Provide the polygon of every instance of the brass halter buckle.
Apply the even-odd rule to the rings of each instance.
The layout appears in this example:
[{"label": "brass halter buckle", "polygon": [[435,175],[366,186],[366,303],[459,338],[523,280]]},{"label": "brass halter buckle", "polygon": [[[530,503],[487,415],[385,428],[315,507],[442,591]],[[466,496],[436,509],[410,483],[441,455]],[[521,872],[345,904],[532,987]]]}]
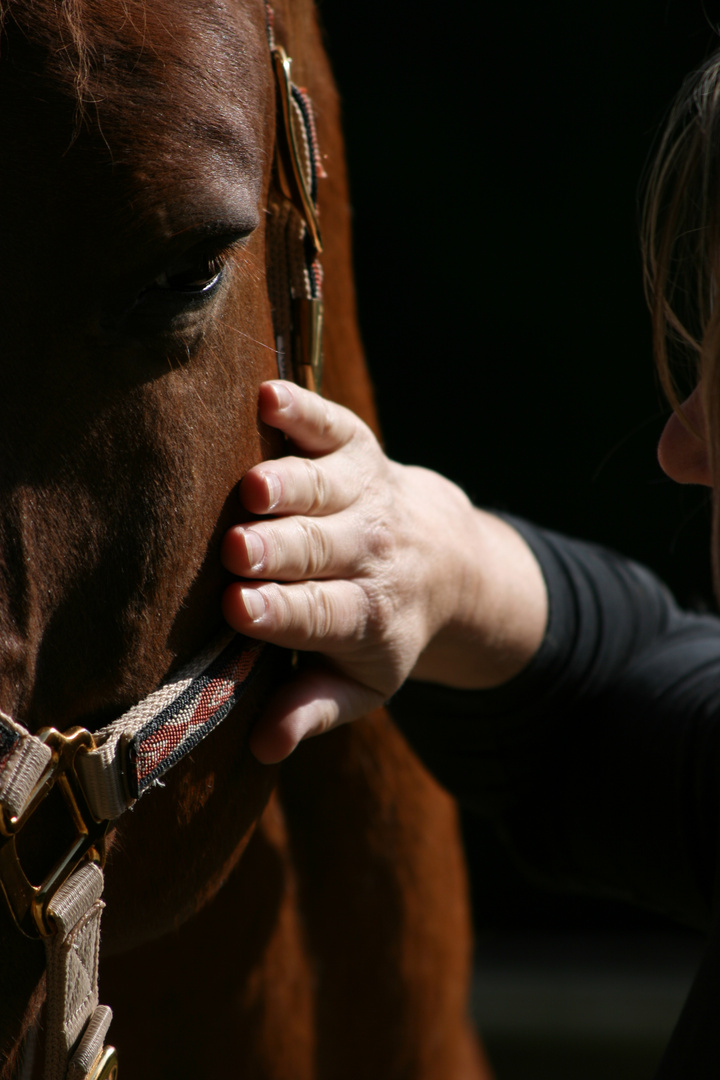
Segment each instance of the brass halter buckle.
[{"label": "brass halter buckle", "polygon": [[117,1080],[118,1074],[118,1057],[115,1048],[110,1046],[103,1049],[101,1055],[93,1065],[88,1075],[87,1080]]},{"label": "brass halter buckle", "polygon": [[[21,815],[12,818],[5,808],[0,809],[0,885],[17,925],[26,936],[34,938],[51,936],[56,930],[47,908],[55,893],[81,863],[89,861],[104,865],[106,835],[110,822],[98,820],[92,815],[76,773],[75,762],[77,755],[96,748],[93,734],[80,727],[74,727],[62,734],[54,728],[43,729],[37,735],[52,751],[52,761],[37,783]],[[39,884],[33,884],[23,868],[17,847],[17,836],[54,789],[58,790],[68,814],[74,837],[69,846],[54,862],[51,869]]]}]

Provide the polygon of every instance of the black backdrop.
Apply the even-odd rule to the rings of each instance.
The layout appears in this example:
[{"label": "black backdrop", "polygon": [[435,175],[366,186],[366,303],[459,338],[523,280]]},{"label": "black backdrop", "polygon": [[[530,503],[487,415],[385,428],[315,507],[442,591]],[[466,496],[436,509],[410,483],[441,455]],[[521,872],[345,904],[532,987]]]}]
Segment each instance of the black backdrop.
[{"label": "black backdrop", "polygon": [[[321,12],[343,103],[355,222],[355,254],[361,324],[389,453],[398,458],[435,467],[461,483],[477,502],[518,512],[542,524],[608,544],[654,566],[686,604],[712,604],[708,559],[708,507],[705,492],[675,487],[660,474],[654,450],[666,411],[654,379],[637,236],[640,178],[658,128],[682,79],[713,48],[720,4],[715,0],[616,0],[591,5],[571,0],[525,0],[461,3],[321,0]],[[610,908],[546,900],[517,882],[481,826],[470,822],[467,841],[475,857],[476,906],[482,922],[612,924],[626,919]]]}]

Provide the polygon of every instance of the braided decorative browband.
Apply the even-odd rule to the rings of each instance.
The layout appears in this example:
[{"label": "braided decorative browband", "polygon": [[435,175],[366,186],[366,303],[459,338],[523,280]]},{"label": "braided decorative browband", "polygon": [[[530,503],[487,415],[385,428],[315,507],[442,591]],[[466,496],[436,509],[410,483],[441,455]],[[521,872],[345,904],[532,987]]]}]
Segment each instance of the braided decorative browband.
[{"label": "braided decorative browband", "polygon": [[[97,978],[105,839],[110,824],[149,790],[228,715],[252,683],[266,646],[227,630],[190,663],[118,719],[93,735],[79,727],[60,733],[51,728],[34,735],[12,718],[0,713],[0,888],[21,931],[45,939],[47,966],[46,1046],[44,1080],[117,1080],[116,1050],[103,1044],[113,1013],[99,1003]],[[322,365],[322,272],[319,259],[322,249],[317,213],[317,179],[324,177],[311,103],[306,92],[291,81],[291,61],[275,40],[273,10],[267,5],[267,34],[276,84],[278,112],[274,178],[268,202],[267,282],[273,317],[280,375],[319,391]],[[61,793],[77,836],[41,886],[31,884],[23,871],[16,848],[16,836],[53,787]]]}]

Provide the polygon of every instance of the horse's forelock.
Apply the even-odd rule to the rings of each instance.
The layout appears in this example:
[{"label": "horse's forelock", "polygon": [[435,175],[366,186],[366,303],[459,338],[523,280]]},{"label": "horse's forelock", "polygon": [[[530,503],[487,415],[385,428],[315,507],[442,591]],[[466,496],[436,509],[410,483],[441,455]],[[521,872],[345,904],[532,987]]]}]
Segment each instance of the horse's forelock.
[{"label": "horse's forelock", "polygon": [[[90,88],[91,70],[104,45],[118,46],[118,23],[107,20],[104,15],[109,5],[92,0],[36,0],[30,3],[25,0],[0,0],[0,28],[5,30],[9,23],[15,25],[29,42],[46,50],[51,59],[50,70],[56,79],[76,96],[78,104],[83,107]],[[146,0],[126,0],[124,6],[123,35],[134,26],[133,14],[147,18]]]},{"label": "horse's forelock", "polygon": [[256,8],[255,16],[264,10],[261,3],[229,7],[221,0],[126,0],[119,4],[114,0],[0,0],[0,34],[15,25],[28,43],[41,47],[47,58],[47,72],[64,92],[74,98],[82,116],[89,107],[112,97],[114,92],[124,93],[128,86],[136,88],[144,73],[184,70],[200,72],[211,84],[215,49],[227,38],[229,11],[234,19],[245,19]]}]

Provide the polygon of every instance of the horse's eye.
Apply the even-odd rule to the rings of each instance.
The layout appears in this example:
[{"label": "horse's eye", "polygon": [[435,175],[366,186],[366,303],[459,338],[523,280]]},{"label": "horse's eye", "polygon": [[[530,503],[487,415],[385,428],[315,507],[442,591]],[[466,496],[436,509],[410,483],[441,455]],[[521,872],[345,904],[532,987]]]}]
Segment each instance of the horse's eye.
[{"label": "horse's eye", "polygon": [[221,279],[223,270],[223,260],[217,255],[212,256],[190,253],[161,273],[154,281],[152,287],[158,290],[177,293],[199,294],[211,292]]}]

